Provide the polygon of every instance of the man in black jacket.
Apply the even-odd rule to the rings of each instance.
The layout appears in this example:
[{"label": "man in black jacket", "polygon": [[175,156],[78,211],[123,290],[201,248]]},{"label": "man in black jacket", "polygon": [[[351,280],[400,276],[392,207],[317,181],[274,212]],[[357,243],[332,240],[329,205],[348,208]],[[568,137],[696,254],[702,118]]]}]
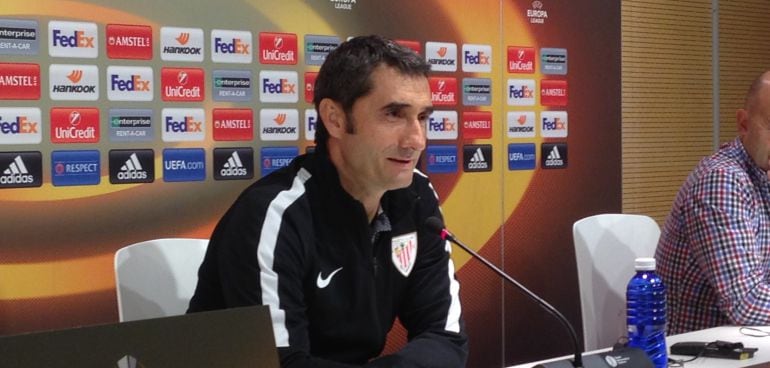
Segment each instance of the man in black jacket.
[{"label": "man in black jacket", "polygon": [[[259,304],[269,306],[282,367],[464,367],[467,356],[467,342],[449,244],[424,228],[425,218],[441,215],[436,194],[426,177],[414,168],[426,143],[426,123],[433,109],[427,77],[430,67],[419,55],[391,41],[375,36],[351,38],[329,54],[316,79],[314,102],[319,118],[315,153],[298,156],[291,165],[259,180],[244,191],[220,221],[212,235],[189,312]],[[409,343],[395,354],[379,357],[396,316],[407,329]]]}]

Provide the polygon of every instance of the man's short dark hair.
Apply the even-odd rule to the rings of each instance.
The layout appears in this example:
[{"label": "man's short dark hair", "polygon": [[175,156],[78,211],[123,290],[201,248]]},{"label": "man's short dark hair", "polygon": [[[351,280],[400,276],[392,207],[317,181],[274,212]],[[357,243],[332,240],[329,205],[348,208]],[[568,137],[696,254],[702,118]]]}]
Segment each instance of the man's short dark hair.
[{"label": "man's short dark hair", "polygon": [[374,69],[383,64],[394,68],[401,73],[408,76],[422,76],[427,77],[431,66],[419,55],[412,50],[393,41],[377,35],[356,37],[344,42],[329,54],[321,68],[315,82],[313,101],[318,115],[318,121],[315,134],[316,152],[327,154],[327,143],[329,136],[321,118],[319,106],[322,99],[328,98],[341,104],[345,114],[349,115],[356,100],[366,95],[372,90],[371,75]]}]

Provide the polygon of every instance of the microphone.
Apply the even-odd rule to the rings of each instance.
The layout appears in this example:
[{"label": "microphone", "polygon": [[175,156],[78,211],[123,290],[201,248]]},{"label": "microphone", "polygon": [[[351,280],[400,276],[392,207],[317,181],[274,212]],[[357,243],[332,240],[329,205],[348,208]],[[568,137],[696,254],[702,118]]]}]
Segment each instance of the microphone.
[{"label": "microphone", "polygon": [[574,328],[566,317],[550,304],[531,291],[459,240],[450,232],[446,229],[441,219],[434,216],[426,218],[425,225],[426,229],[440,235],[443,240],[447,240],[457,245],[498,275],[515,286],[547,312],[556,318],[568,331],[575,351],[573,360],[563,360],[540,364],[536,367],[548,367],[559,368],[563,367],[586,368],[609,368],[621,365],[625,368],[655,368],[643,350],[636,348],[622,348],[603,353],[587,355],[584,363],[583,358],[583,351],[580,345]]}]

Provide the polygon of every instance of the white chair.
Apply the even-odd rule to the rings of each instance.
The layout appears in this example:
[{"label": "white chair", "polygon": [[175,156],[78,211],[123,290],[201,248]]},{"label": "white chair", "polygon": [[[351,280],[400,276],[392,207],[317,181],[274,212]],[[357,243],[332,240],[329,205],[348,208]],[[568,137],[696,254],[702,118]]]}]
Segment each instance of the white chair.
[{"label": "white chair", "polygon": [[626,335],[626,315],[625,292],[627,283],[634,274],[634,260],[638,257],[653,257],[660,234],[660,228],[652,218],[643,215],[623,214],[599,214],[578,220],[573,225],[573,233],[580,292],[583,327],[584,346],[586,351],[612,346],[622,336]]},{"label": "white chair", "polygon": [[123,247],[116,252],[114,262],[119,318],[120,322],[184,314],[197,284],[197,273],[207,248],[208,239],[171,238],[150,240]]}]

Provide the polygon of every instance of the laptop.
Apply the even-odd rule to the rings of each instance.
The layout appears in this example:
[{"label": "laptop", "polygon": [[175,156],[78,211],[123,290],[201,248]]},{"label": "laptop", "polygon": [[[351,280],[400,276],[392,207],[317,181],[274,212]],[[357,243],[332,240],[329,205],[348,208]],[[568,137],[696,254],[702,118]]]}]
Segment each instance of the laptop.
[{"label": "laptop", "polygon": [[280,368],[268,307],[264,306],[251,306],[177,316],[42,332],[0,337],[0,367],[49,368],[64,367],[93,368],[172,368],[251,367]]}]

